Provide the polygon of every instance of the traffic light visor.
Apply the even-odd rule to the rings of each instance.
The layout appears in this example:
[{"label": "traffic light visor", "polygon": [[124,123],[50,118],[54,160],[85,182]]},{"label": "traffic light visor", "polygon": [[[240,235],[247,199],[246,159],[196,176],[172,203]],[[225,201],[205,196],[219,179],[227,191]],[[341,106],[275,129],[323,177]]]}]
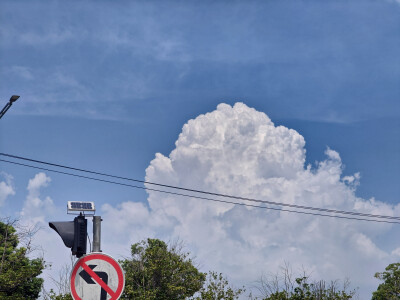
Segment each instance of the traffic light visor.
[{"label": "traffic light visor", "polygon": [[53,229],[59,234],[63,241],[66,247],[71,248],[73,247],[74,243],[74,231],[75,227],[74,226],[74,221],[68,221],[64,222],[49,222],[49,226]]}]

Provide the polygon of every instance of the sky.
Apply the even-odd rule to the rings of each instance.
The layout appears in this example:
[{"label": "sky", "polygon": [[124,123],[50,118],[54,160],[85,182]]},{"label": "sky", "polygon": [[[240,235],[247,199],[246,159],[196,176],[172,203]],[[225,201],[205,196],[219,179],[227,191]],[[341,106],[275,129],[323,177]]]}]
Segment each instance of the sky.
[{"label": "sky", "polygon": [[[400,2],[391,0],[361,1],[78,1],[5,1],[0,2],[0,105],[4,106],[13,93],[21,96],[0,121],[0,150],[5,153],[143,180],[240,196],[294,204],[400,216],[400,101]],[[71,177],[0,162],[0,217],[19,218],[21,223],[41,227],[34,240],[42,249],[40,254],[53,265],[43,276],[55,276],[69,259],[69,252],[55,232],[48,228],[48,221],[73,220],[66,212],[66,201],[94,201],[103,221],[102,249],[118,259],[129,254],[129,245],[151,236],[169,241],[182,239],[203,270],[221,271],[237,286],[254,284],[263,274],[274,273],[287,261],[295,271],[304,266],[317,279],[350,279],[362,299],[367,299],[380,283],[372,276],[400,258],[399,226],[300,215],[178,197]]]}]

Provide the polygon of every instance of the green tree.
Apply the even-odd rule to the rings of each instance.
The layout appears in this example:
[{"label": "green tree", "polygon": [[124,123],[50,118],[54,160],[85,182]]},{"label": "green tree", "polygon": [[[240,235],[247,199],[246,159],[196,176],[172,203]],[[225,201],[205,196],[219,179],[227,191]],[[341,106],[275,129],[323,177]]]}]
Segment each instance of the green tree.
[{"label": "green tree", "polygon": [[372,300],[396,300],[400,299],[400,263],[395,263],[387,265],[385,272],[375,274],[375,277],[385,282],[380,284],[375,292],[373,292]]},{"label": "green tree", "polygon": [[193,300],[231,300],[238,299],[241,294],[245,292],[244,288],[236,289],[230,286],[228,281],[221,273],[213,272],[208,272],[207,280],[203,287],[199,290],[199,295],[193,298]]},{"label": "green tree", "polygon": [[177,246],[168,248],[166,243],[157,239],[150,239],[137,243],[131,246],[131,258],[119,261],[125,271],[125,288],[122,299],[144,299],[148,300],[157,299],[157,300],[184,299],[193,295],[201,288],[207,275],[198,271],[187,253],[182,252]]},{"label": "green tree", "polygon": [[299,276],[294,276],[289,264],[285,263],[280,272],[274,275],[266,276],[262,277],[257,288],[261,293],[263,300],[345,300],[352,299],[355,294],[355,291],[348,291],[349,284],[348,280],[344,280],[342,289],[338,287],[339,281],[333,281],[327,284],[324,280],[309,282],[309,276],[304,272]]},{"label": "green tree", "polygon": [[26,256],[29,250],[29,247],[18,247],[19,241],[19,237],[13,225],[14,223],[10,222],[4,223],[0,221],[0,299],[20,300],[33,299],[37,299],[41,290],[43,279],[36,277],[41,274],[45,266],[44,262],[42,258],[30,259]]},{"label": "green tree", "polygon": [[71,294],[59,294],[55,293],[53,289],[52,288],[48,294],[44,296],[44,299],[49,300],[73,300]]},{"label": "green tree", "polygon": [[350,299],[354,296],[355,292],[353,291],[348,292],[345,288],[342,290],[338,289],[335,282],[332,283],[327,286],[324,280],[311,283],[308,282],[308,277],[300,277],[295,279],[296,285],[292,291],[278,291],[262,299],[267,300],[346,300]]}]

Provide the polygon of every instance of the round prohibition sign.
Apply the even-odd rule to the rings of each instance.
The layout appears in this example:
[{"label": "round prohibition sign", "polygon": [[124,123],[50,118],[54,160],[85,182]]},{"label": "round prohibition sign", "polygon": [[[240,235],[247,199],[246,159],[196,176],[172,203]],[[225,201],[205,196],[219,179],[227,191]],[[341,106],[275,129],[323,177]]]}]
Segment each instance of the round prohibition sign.
[{"label": "round prohibition sign", "polygon": [[[83,257],[77,261],[72,270],[70,283],[71,295],[74,300],[100,299],[101,300],[115,300],[119,299],[124,289],[125,282],[124,277],[124,273],[119,263],[110,256],[102,253],[93,253]],[[100,298],[94,296],[93,290],[95,287],[98,292],[101,288]]]}]

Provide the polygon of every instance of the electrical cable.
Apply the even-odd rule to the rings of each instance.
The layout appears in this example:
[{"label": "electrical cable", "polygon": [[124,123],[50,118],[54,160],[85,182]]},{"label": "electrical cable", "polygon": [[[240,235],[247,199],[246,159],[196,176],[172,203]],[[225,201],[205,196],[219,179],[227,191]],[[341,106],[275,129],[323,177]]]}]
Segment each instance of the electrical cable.
[{"label": "electrical cable", "polygon": [[[360,218],[332,215],[323,214],[292,210],[271,207],[261,206],[243,203],[233,202],[224,200],[208,198],[199,196],[185,194],[168,191],[160,190],[123,183],[92,177],[76,174],[35,166],[30,165],[11,161],[0,159],[0,161],[21,166],[42,170],[50,172],[82,178],[101,182],[134,188],[141,189],[174,195],[199,199],[230,204],[233,204],[250,207],[260,208],[279,211],[289,212],[303,214],[336,218],[364,221],[395,224],[400,224],[400,222],[392,221],[379,220]],[[244,201],[249,201],[248,199]]]},{"label": "electrical cable", "polygon": [[99,172],[82,169],[59,164],[52,163],[33,159],[4,153],[0,153],[0,155],[16,159],[28,161],[40,164],[43,164],[66,169],[97,175],[118,179],[136,182],[140,183],[147,184],[174,189],[182,190],[190,192],[199,193],[214,196],[234,199],[261,203],[265,204],[289,207],[293,208],[317,211],[339,214],[351,215],[365,217],[388,219],[396,220],[400,220],[400,217],[371,214],[362,213],[347,211],[314,207],[270,201],[236,196],[217,193],[210,192],[199,190],[180,187],[135,179]]},{"label": "electrical cable", "polygon": [[87,234],[87,238],[89,242],[90,250],[91,253],[92,251],[92,247],[90,238],[89,234]]}]

